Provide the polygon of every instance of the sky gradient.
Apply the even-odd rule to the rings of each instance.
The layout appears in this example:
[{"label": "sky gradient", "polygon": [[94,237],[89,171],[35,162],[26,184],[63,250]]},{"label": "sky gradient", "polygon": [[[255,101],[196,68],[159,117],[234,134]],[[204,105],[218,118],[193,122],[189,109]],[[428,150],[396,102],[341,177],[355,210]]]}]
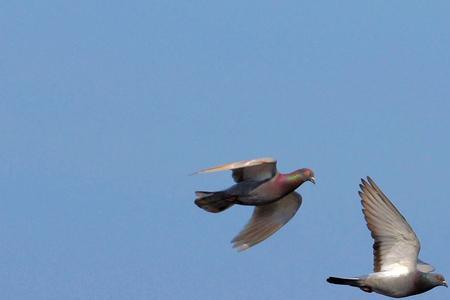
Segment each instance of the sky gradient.
[{"label": "sky gradient", "polygon": [[[372,240],[364,222],[357,192],[360,178],[370,175],[409,221],[422,243],[421,258],[450,279],[449,157],[450,149],[450,22],[448,1],[316,1],[309,3],[294,1],[225,2],[197,1],[81,1],[75,2],[45,1],[6,1],[0,4],[0,287],[4,299],[384,299],[354,288],[330,285],[324,280],[331,275],[358,276],[372,271]],[[303,196],[303,204],[295,218],[268,240],[241,254],[232,249],[230,241],[249,219],[252,208],[237,206],[220,214],[207,214],[193,204],[195,190],[219,190],[233,183],[229,173],[189,176],[194,171],[217,164],[262,156],[274,156],[282,173],[306,166],[315,170],[317,185],[306,183],[298,190]],[[449,299],[449,289],[437,288],[416,299]]]}]

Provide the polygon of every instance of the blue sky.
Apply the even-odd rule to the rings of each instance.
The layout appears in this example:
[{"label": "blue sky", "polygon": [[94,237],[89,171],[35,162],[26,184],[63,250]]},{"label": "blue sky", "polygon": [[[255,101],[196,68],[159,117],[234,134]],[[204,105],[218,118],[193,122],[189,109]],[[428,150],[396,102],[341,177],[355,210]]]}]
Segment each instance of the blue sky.
[{"label": "blue sky", "polygon": [[[445,1],[316,1],[307,4],[297,1],[224,2],[198,1],[79,1],[75,3],[55,1],[7,1],[0,4],[0,286],[3,299],[380,299],[384,298],[352,288],[328,285],[324,280],[331,275],[359,275],[372,271],[372,241],[363,219],[357,191],[360,178],[370,174],[411,223],[422,243],[421,259],[434,264],[439,272],[450,277],[448,258],[450,217],[449,119],[450,34],[449,3]],[[244,253],[234,252],[229,241],[248,220],[252,208],[235,207],[221,214],[207,214],[193,204],[195,190],[217,190],[232,184],[230,173],[188,176],[202,167],[261,156],[275,156],[282,173],[306,166],[315,170],[318,185],[306,184],[299,189],[305,199],[298,215],[273,237]],[[437,288],[416,299],[448,299],[448,289]]]}]

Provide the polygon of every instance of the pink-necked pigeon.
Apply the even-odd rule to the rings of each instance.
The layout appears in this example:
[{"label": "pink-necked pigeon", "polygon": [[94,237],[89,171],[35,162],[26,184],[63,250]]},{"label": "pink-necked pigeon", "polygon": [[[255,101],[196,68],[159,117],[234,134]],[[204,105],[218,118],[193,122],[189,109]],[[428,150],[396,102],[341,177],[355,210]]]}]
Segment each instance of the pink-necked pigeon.
[{"label": "pink-necked pigeon", "polygon": [[206,211],[216,213],[223,211],[235,204],[255,206],[252,217],[242,231],[232,240],[233,246],[240,251],[245,250],[266,239],[277,231],[295,215],[301,204],[303,198],[295,190],[306,181],[316,182],[313,171],[305,168],[286,174],[279,173],[276,167],[276,160],[272,158],[260,158],[258,159],[240,161],[226,164],[201,170],[196,173],[207,173],[228,170],[232,170],[232,176],[236,184],[222,191],[212,192],[197,191],[195,204]]}]

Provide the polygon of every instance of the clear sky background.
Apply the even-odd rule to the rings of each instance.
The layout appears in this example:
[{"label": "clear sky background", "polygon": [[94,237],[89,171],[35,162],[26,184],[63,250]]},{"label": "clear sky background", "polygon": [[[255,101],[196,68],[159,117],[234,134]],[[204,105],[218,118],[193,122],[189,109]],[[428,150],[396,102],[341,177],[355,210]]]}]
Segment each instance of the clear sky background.
[{"label": "clear sky background", "polygon": [[[434,264],[439,272],[450,277],[449,159],[450,147],[450,5],[448,1],[312,1],[308,3],[296,1],[73,1],[3,1],[0,5],[0,285],[1,299],[383,299],[354,288],[330,285],[324,280],[331,275],[360,275],[372,271],[372,241],[364,222],[357,192],[360,178],[370,174],[403,213],[422,241],[421,259]],[[295,218],[270,239],[241,254],[232,249],[230,241],[248,220],[253,209],[239,205],[221,214],[207,214],[193,204],[195,190],[218,190],[232,184],[229,172],[189,177],[193,171],[216,164],[264,156],[277,157],[279,170],[285,172],[308,166],[316,171],[317,185],[307,183],[299,189],[305,201]],[[437,288],[416,299],[449,299],[449,289]]]}]

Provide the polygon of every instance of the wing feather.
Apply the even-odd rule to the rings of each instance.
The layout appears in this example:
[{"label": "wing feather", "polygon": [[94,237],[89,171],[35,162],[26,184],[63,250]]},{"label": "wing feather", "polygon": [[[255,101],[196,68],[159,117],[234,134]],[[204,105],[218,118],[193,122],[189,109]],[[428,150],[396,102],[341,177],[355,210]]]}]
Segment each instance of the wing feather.
[{"label": "wing feather", "polygon": [[275,202],[265,205],[255,207],[252,217],[244,228],[232,241],[233,247],[238,249],[240,251],[245,250],[253,246],[266,239],[277,231],[289,221],[297,212],[302,202],[301,196],[297,192],[293,192]]},{"label": "wing feather", "polygon": [[391,270],[399,265],[406,267],[411,270],[416,268],[417,260],[420,249],[420,243],[416,235],[411,227],[402,215],[370,177],[367,177],[368,182],[362,179],[362,184],[360,184],[361,191],[359,193],[363,208],[363,213],[369,229],[374,240],[373,248],[374,250],[374,271],[377,272]]},{"label": "wing feather", "polygon": [[418,260],[417,267],[419,271],[427,273],[435,271],[435,267],[419,259]]},{"label": "wing feather", "polygon": [[193,174],[208,173],[230,170],[234,173],[232,173],[233,179],[237,182],[248,180],[252,180],[259,181],[268,179],[273,177],[277,173],[276,164],[276,160],[270,157],[264,157],[266,158],[261,158],[249,160],[244,160],[225,164],[204,169],[201,170]]}]

